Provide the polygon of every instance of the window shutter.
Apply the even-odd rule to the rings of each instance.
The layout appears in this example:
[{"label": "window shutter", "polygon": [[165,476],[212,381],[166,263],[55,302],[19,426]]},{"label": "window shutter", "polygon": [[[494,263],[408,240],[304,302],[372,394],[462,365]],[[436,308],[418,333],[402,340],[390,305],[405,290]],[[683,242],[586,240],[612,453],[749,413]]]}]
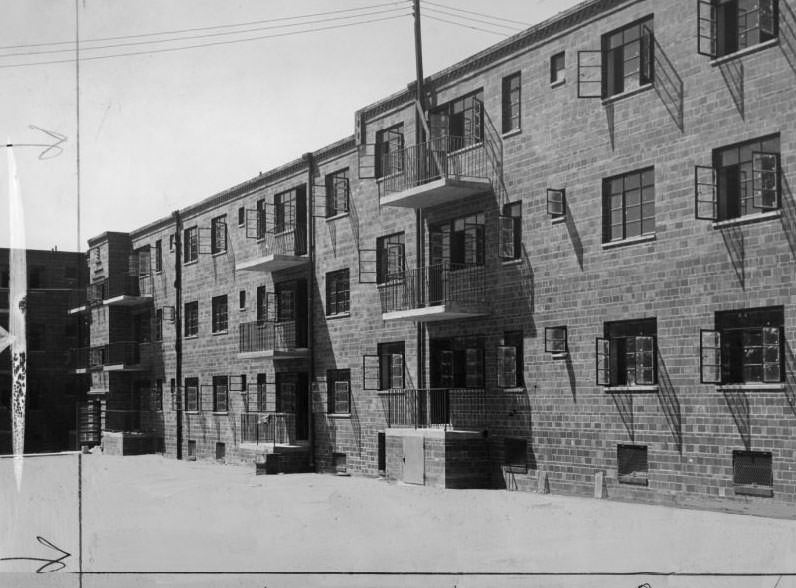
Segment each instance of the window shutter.
[{"label": "window shutter", "polygon": [[[472,224],[465,224],[464,239],[464,260],[466,265],[484,265],[484,226],[480,224]],[[512,225],[512,243],[513,241],[513,223]]]},{"label": "window shutter", "polygon": [[700,332],[700,365],[701,383],[706,384],[720,384],[722,380],[721,375],[721,332],[714,330],[708,330],[702,329]]},{"label": "window shutter", "polygon": [[401,354],[392,354],[390,358],[391,364],[391,388],[404,389],[404,356]]},{"label": "window shutter", "polygon": [[346,414],[350,413],[350,384],[346,381],[339,381],[334,383],[335,405],[335,414]]},{"label": "window shutter", "polygon": [[325,183],[315,184],[314,182],[312,187],[313,193],[313,199],[312,216],[315,218],[327,218],[333,216],[338,212],[335,209],[332,191],[334,179],[327,176]]},{"label": "window shutter", "polygon": [[151,258],[150,251],[148,248],[138,252],[138,276],[142,277],[149,276],[151,272]]},{"label": "window shutter", "polygon": [[781,381],[781,327],[763,327],[763,380],[767,383],[775,383]]},{"label": "window shutter", "polygon": [[713,58],[717,57],[717,43],[718,39],[717,26],[717,10],[713,0],[698,0],[697,26],[698,32],[698,53]]},{"label": "window shutter", "polygon": [[498,360],[497,371],[498,387],[505,388],[514,388],[517,384],[516,364],[517,348],[513,346],[498,346],[497,351]]},{"label": "window shutter", "polygon": [[380,359],[378,355],[363,355],[363,390],[380,390]]},{"label": "window shutter", "polygon": [[484,114],[482,101],[474,96],[473,101],[473,109],[472,134],[477,143],[483,139],[483,122]]},{"label": "window shutter", "polygon": [[508,216],[498,216],[499,228],[499,254],[502,259],[515,259],[514,234],[515,218]]},{"label": "window shutter", "polygon": [[403,134],[401,130],[397,129],[389,129],[387,132],[387,140],[389,144],[389,157],[391,164],[389,167],[392,173],[398,173],[403,171]]},{"label": "window shutter", "polygon": [[641,85],[654,82],[654,52],[655,44],[654,33],[647,26],[643,26],[640,42],[640,75],[639,84]]},{"label": "window shutter", "polygon": [[596,372],[596,384],[602,386],[609,386],[611,381],[610,375],[611,367],[611,363],[610,340],[606,338],[596,338],[596,356],[595,360]]},{"label": "window shutter", "polygon": [[635,338],[635,383],[641,385],[652,385],[656,383],[655,374],[655,338],[650,336],[641,336]]},{"label": "window shutter", "polygon": [[215,386],[211,384],[204,384],[199,386],[199,402],[198,411],[212,411],[214,408]]},{"label": "window shutter", "polygon": [[767,211],[774,210],[779,208],[779,176],[778,172],[779,168],[778,154],[772,153],[754,152],[752,155],[752,170],[753,206],[755,208]]},{"label": "window shutter", "polygon": [[209,254],[212,252],[212,239],[213,241],[212,229],[209,227],[199,227],[198,232],[198,252],[200,255]]},{"label": "window shutter", "polygon": [[718,191],[717,172],[713,167],[699,166],[695,166],[695,218],[703,220],[710,220],[714,221],[718,220]]},{"label": "window shutter", "polygon": [[377,283],[377,268],[378,254],[377,250],[363,249],[358,249],[359,283]]},{"label": "window shutter", "polygon": [[333,186],[334,200],[337,213],[345,212],[349,212],[350,185],[348,177],[335,177]]},{"label": "window shutter", "polygon": [[578,52],[577,57],[577,82],[578,98],[601,98],[603,94],[602,50],[583,50]]},{"label": "window shutter", "polygon": [[549,215],[555,217],[562,216],[566,213],[565,194],[565,189],[547,189],[547,211]]},{"label": "window shutter", "polygon": [[773,37],[778,34],[778,7],[777,0],[759,0],[759,24],[761,34]]},{"label": "window shutter", "polygon": [[259,215],[259,211],[250,209],[245,209],[245,223],[246,239],[255,239],[259,238],[258,230],[259,222],[258,223]]}]

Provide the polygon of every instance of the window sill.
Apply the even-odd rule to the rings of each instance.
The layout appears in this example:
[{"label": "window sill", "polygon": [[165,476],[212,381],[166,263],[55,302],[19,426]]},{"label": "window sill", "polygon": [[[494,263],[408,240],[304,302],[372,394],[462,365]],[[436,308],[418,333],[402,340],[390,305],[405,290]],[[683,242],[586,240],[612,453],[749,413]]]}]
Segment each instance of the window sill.
[{"label": "window sill", "polygon": [[520,385],[521,386],[501,387],[497,387],[504,392],[509,393],[521,393],[526,391],[526,388],[524,386]]},{"label": "window sill", "polygon": [[506,139],[520,134],[522,133],[522,129],[520,128],[516,128],[502,133],[502,139]]},{"label": "window sill", "polygon": [[550,87],[551,89],[559,87],[564,85],[567,79],[563,78],[558,80],[557,80],[550,83]]},{"label": "window sill", "polygon": [[650,242],[656,240],[656,233],[653,233],[629,238],[617,241],[608,242],[602,244],[602,248],[605,250],[627,245],[631,245],[639,243]]},{"label": "window sill", "polygon": [[647,83],[637,88],[607,97],[602,100],[602,105],[608,105],[613,103],[635,95],[650,89],[655,85],[651,83]]},{"label": "window sill", "polygon": [[643,393],[657,393],[660,388],[656,385],[635,385],[631,386],[606,386],[604,389],[605,393],[611,394],[612,393],[626,393],[630,392]]},{"label": "window sill", "polygon": [[227,254],[227,250],[223,250],[221,251],[214,252],[210,255],[212,255],[212,257],[216,257]]},{"label": "window sill", "polygon": [[561,224],[566,222],[566,216],[564,215],[560,215],[552,217],[551,222],[553,224]]},{"label": "window sill", "polygon": [[327,418],[337,419],[350,418],[352,414],[348,413],[327,413]]},{"label": "window sill", "polygon": [[551,358],[554,360],[561,360],[568,359],[569,357],[569,353],[567,352],[554,352],[556,353],[551,353]]},{"label": "window sill", "polygon": [[245,312],[247,309],[247,307],[241,307],[243,308],[239,308],[239,312]]},{"label": "window sill", "polygon": [[350,214],[349,212],[345,212],[341,213],[338,213],[332,216],[327,217],[325,218],[326,222],[330,222],[338,220],[344,218],[348,217]]},{"label": "window sill", "polygon": [[648,486],[648,478],[645,476],[637,476],[620,475],[618,478],[619,483],[623,484],[639,486]]},{"label": "window sill", "polygon": [[518,258],[516,259],[509,259],[501,260],[501,265],[506,266],[518,265],[522,263],[522,258]]},{"label": "window sill", "polygon": [[194,335],[184,335],[183,338],[185,340],[198,339],[200,335],[196,334]]},{"label": "window sill", "polygon": [[162,268],[161,270],[154,270],[154,275],[158,275],[162,274],[162,270],[163,272]]},{"label": "window sill", "polygon": [[749,486],[735,486],[734,491],[735,495],[742,495],[762,497],[773,497],[773,489],[769,487]]},{"label": "window sill", "polygon": [[226,411],[214,411],[213,410],[212,415],[217,416],[228,416],[230,412]]},{"label": "window sill", "polygon": [[183,262],[183,265],[186,266],[193,265],[198,263],[198,258],[190,261],[187,261]]},{"label": "window sill", "polygon": [[186,410],[184,411],[186,414],[197,415],[201,414],[201,412],[197,410]]},{"label": "window sill", "polygon": [[351,316],[350,312],[346,312],[342,313],[339,313],[330,315],[326,315],[325,319],[330,320],[337,319],[348,318]]},{"label": "window sill", "polygon": [[779,44],[779,39],[775,38],[735,52],[730,54],[715,58],[710,61],[711,66],[715,67],[723,65],[723,64],[769,48]]},{"label": "window sill", "polygon": [[504,464],[503,469],[504,473],[519,474],[528,474],[528,469],[527,465],[511,464]]},{"label": "window sill", "polygon": [[224,331],[219,331],[211,332],[212,337],[213,336],[224,335],[230,334],[228,330],[222,330]]},{"label": "window sill", "polygon": [[737,226],[780,218],[782,213],[781,209],[768,212],[755,213],[735,218],[713,222],[711,226],[715,229],[720,229],[728,227]]},{"label": "window sill", "polygon": [[716,386],[716,390],[721,391],[781,391],[785,390],[785,383],[739,383],[737,384],[725,384]]}]

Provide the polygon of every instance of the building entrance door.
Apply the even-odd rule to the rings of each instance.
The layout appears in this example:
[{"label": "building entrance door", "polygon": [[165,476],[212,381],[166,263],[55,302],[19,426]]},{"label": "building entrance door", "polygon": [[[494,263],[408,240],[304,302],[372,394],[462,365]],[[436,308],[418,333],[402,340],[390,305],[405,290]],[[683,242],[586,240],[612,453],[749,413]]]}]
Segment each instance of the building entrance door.
[{"label": "building entrance door", "polygon": [[402,480],[407,483],[424,485],[424,439],[421,437],[403,437],[403,471]]}]

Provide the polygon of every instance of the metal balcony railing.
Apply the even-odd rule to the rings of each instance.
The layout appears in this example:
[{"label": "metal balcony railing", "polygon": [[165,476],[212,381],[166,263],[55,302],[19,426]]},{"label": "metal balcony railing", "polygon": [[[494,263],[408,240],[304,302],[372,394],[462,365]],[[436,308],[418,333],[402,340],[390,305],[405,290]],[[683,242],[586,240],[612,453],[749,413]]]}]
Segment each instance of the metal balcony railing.
[{"label": "metal balcony railing", "polygon": [[68,368],[73,370],[82,369],[87,369],[89,366],[90,347],[81,347],[79,348],[72,348],[69,350],[67,364]]},{"label": "metal balcony railing", "polygon": [[239,352],[278,351],[291,351],[297,349],[297,324],[295,320],[289,321],[258,321],[241,324],[239,328]]},{"label": "metal balcony railing", "polygon": [[100,304],[105,300],[121,296],[128,296],[141,297],[152,296],[152,283],[149,275],[140,276],[118,275],[114,275],[101,281],[90,284],[86,290],[86,297],[89,305]]},{"label": "metal balcony railing", "polygon": [[378,286],[383,313],[415,309],[454,303],[463,305],[472,304],[487,304],[485,266],[445,263],[408,270],[393,277],[392,281]]},{"label": "metal balcony railing", "polygon": [[241,443],[250,443],[292,444],[295,440],[296,422],[295,414],[289,413],[261,412],[241,413]]},{"label": "metal balcony railing", "polygon": [[87,303],[88,293],[87,288],[83,288],[79,289],[70,291],[69,296],[68,309],[74,309],[79,308],[85,306]]},{"label": "metal balcony railing", "polygon": [[265,220],[258,221],[258,229],[257,233],[263,255],[275,255],[300,256],[307,253],[307,231],[305,227],[288,225],[282,226],[268,227],[266,231]]},{"label": "metal balcony railing", "polygon": [[88,367],[93,369],[100,368],[104,366],[115,365],[131,366],[141,364],[142,360],[141,347],[141,343],[130,341],[125,342],[116,342],[98,346],[94,346],[88,349]]},{"label": "metal balcony railing", "polygon": [[455,394],[467,391],[445,388],[433,388],[429,389],[389,389],[378,393],[381,400],[388,427],[441,428],[447,429],[451,427],[451,402]]},{"label": "metal balcony railing", "polygon": [[404,191],[438,179],[449,178],[455,179],[471,177],[490,178],[490,164],[482,140],[474,136],[444,136],[383,155],[381,161],[383,194],[388,194]]}]

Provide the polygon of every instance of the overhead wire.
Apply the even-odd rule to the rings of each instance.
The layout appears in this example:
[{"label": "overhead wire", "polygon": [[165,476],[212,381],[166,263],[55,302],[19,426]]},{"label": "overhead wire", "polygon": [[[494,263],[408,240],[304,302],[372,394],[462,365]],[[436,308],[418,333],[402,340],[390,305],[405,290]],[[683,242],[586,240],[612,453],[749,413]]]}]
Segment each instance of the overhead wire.
[{"label": "overhead wire", "polygon": [[495,31],[482,28],[471,25],[464,24],[437,17],[430,15],[426,15],[426,18],[454,25],[473,30],[476,30],[493,34],[505,37],[510,34],[503,31]]},{"label": "overhead wire", "polygon": [[[146,50],[85,57],[81,57],[79,61],[90,61],[120,57],[153,54],[179,51],[198,48],[234,44],[272,38],[286,37],[296,35],[350,27],[365,24],[388,21],[403,18],[409,13],[355,22],[281,33],[221,41],[194,44],[185,46]],[[75,58],[67,59],[9,64],[0,64],[0,69],[6,69],[42,65],[66,63],[74,62]]]},{"label": "overhead wire", "polygon": [[496,23],[488,22],[470,17],[447,11],[434,8],[426,7],[424,11],[425,16],[430,12],[436,14],[440,14],[452,17],[454,18],[492,27],[500,27],[512,30],[514,32],[519,32],[522,28],[512,25],[507,25]]},{"label": "overhead wire", "polygon": [[524,28],[532,26],[530,23],[508,19],[500,17],[497,17],[483,13],[462,9],[452,6],[431,1],[432,0],[424,0],[424,4],[427,4],[459,12],[476,15],[494,20],[499,20],[519,25]]}]

